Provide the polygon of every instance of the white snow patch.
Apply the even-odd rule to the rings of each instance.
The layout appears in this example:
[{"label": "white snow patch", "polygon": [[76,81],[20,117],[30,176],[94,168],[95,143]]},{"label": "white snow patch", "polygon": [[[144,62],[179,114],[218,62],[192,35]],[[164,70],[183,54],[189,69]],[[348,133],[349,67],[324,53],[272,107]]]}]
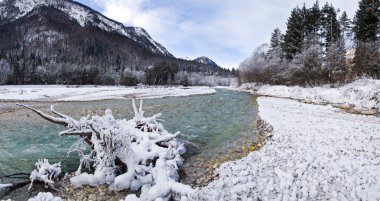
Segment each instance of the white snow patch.
[{"label": "white snow patch", "polygon": [[290,87],[279,85],[275,86],[271,85],[265,85],[261,86],[253,83],[249,84],[244,84],[239,88],[245,90],[250,90],[255,93],[262,95],[296,99],[316,103],[322,103],[345,104],[353,105],[359,109],[374,109],[372,108],[380,109],[380,80],[366,79],[361,79],[354,82],[337,88],[323,87],[305,88],[296,86]]},{"label": "white snow patch", "polygon": [[[134,29],[137,34],[137,35],[142,36],[148,39],[150,42],[152,44],[157,48],[160,53],[165,54],[167,53],[167,51],[163,49],[160,45],[156,44],[158,43],[152,39],[142,28],[138,27],[134,27]],[[153,48],[152,51],[154,51]]]},{"label": "white snow patch", "polygon": [[0,191],[3,189],[13,186],[12,184],[0,184]]},{"label": "white snow patch", "polygon": [[380,139],[380,119],[376,117],[348,114],[330,106],[313,105],[287,99],[260,97],[258,100],[260,117],[273,127],[273,137],[267,140],[267,144],[258,151],[253,152],[246,157],[240,160],[223,164],[218,170],[220,178],[201,189],[193,195],[193,199],[204,200],[380,200],[380,194]]},{"label": "white snow patch", "polygon": [[130,99],[135,98],[142,99],[146,99],[183,96],[211,94],[216,93],[215,89],[208,87],[147,87],[143,88],[135,87],[102,86],[101,87],[91,86],[69,87],[57,85],[4,85],[0,87],[0,101],[87,101],[109,99]]},{"label": "white snow patch", "polygon": [[28,199],[28,201],[63,201],[63,199],[59,197],[55,197],[52,193],[48,192],[42,192],[38,193],[38,195],[32,198]]}]

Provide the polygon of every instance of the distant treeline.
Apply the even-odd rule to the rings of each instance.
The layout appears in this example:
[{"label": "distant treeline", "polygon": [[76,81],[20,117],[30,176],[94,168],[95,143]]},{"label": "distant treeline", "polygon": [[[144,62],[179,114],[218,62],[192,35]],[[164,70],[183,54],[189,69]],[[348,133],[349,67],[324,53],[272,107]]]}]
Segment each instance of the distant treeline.
[{"label": "distant treeline", "polygon": [[300,85],[311,85],[343,83],[362,76],[367,76],[378,79],[380,78],[380,55],[379,51],[380,47],[379,43],[380,35],[380,4],[378,0],[361,0],[359,3],[359,8],[356,12],[354,19],[350,20],[345,12],[340,13],[339,9],[334,8],[332,4],[327,3],[321,7],[318,1],[309,9],[305,5],[301,8],[297,7],[292,10],[287,22],[287,29],[284,35],[278,28],[273,31],[269,45],[264,44],[257,48],[250,57],[241,63],[239,67],[239,77],[240,82],[255,82],[273,84]]}]

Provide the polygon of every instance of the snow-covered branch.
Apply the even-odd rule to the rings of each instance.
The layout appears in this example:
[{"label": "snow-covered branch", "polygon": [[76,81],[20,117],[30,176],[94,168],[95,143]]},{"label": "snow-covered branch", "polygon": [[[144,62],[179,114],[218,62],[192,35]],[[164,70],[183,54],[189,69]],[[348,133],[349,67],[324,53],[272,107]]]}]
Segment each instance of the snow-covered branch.
[{"label": "snow-covered branch", "polygon": [[52,188],[54,188],[53,184],[54,184],[53,178],[54,179],[56,178],[60,175],[61,171],[61,165],[60,163],[50,164],[47,159],[39,159],[37,163],[36,161],[35,167],[36,165],[36,169],[32,171],[31,176],[30,174],[31,183],[28,189],[29,190],[30,190],[32,186],[34,181],[39,181],[43,182],[48,185]]}]

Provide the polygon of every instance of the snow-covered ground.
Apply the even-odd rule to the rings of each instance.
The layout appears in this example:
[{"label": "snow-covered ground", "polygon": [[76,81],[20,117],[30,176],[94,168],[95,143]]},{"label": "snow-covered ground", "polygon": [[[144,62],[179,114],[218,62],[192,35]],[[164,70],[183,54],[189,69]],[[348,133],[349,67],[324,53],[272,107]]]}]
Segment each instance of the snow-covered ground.
[{"label": "snow-covered ground", "polygon": [[260,97],[258,100],[260,117],[273,127],[273,135],[262,149],[254,152],[240,160],[223,164],[219,170],[220,178],[199,191],[197,195],[206,200],[380,200],[380,119],[373,116],[365,116],[346,113],[330,106],[306,104],[293,100],[276,98]]},{"label": "snow-covered ground", "polygon": [[143,88],[135,87],[107,86],[82,86],[76,87],[72,86],[52,85],[5,85],[0,87],[0,101],[87,101],[109,99],[129,99],[136,98],[141,99],[158,98],[174,96],[183,96],[196,95],[211,94],[216,92],[213,88],[207,87],[147,87]]},{"label": "snow-covered ground", "polygon": [[296,99],[299,100],[304,100],[308,102],[319,103],[346,104],[351,105],[355,107],[359,110],[365,110],[374,109],[379,110],[380,106],[380,80],[366,79],[361,79],[356,81],[337,88],[323,87],[305,88],[296,86],[290,87],[279,85],[275,86],[271,85],[264,85],[262,86],[254,84],[243,84],[239,89],[245,90],[249,90],[257,94],[271,96]]}]

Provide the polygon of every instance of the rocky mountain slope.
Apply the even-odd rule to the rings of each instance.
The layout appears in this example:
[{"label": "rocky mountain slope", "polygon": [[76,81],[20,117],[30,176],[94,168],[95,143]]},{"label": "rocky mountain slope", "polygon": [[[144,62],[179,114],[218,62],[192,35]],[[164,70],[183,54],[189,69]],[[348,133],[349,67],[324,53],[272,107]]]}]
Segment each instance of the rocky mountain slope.
[{"label": "rocky mountain slope", "polygon": [[193,60],[194,61],[200,63],[209,65],[218,66],[214,61],[209,58],[205,56],[200,56],[202,57],[199,57]]},{"label": "rocky mountain slope", "polygon": [[82,4],[68,0],[4,0],[0,5],[0,26],[9,23],[26,16],[27,17],[38,14],[38,12],[47,8],[56,9],[56,12],[59,11],[67,18],[77,23],[82,27],[92,26],[108,32],[115,33],[128,37],[143,47],[149,49],[154,53],[166,56],[172,56],[162,45],[153,40],[143,28],[137,27],[126,27],[120,23],[112,20],[102,15],[96,11]]}]

